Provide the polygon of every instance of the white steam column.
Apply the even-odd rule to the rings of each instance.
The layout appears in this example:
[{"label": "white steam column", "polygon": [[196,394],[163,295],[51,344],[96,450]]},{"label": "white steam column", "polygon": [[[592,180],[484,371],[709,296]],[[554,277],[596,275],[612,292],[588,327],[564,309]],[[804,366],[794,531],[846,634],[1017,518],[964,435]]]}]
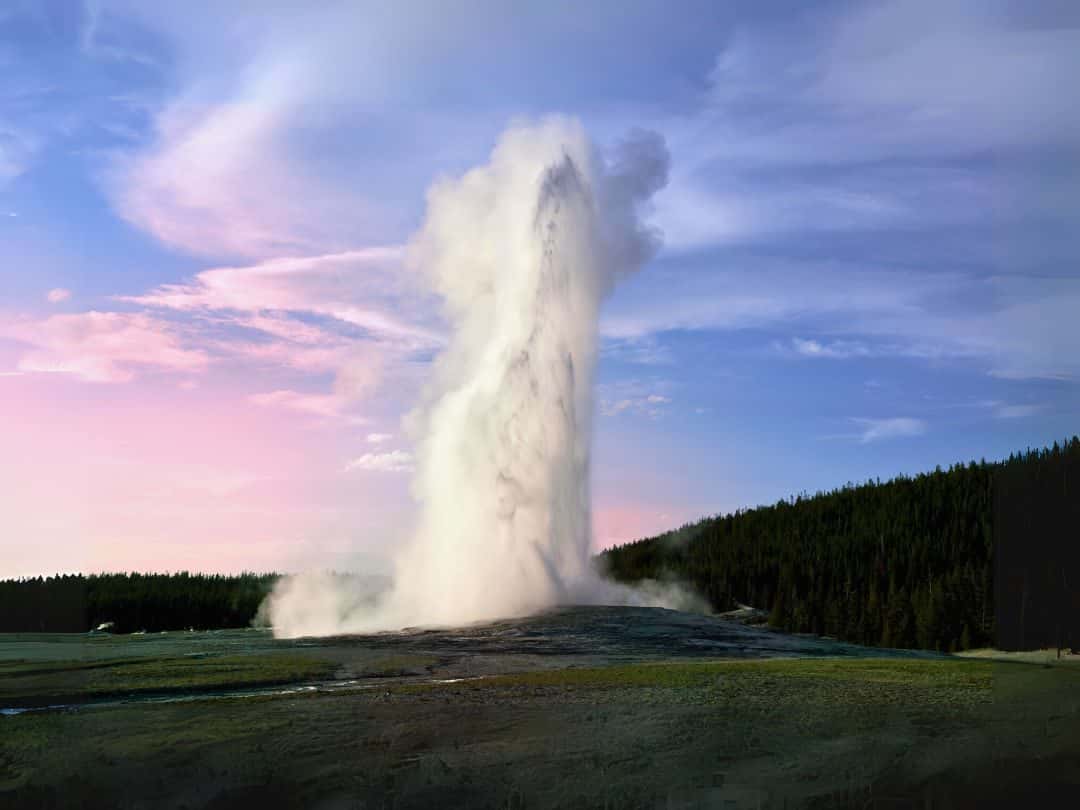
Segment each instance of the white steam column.
[{"label": "white steam column", "polygon": [[[641,223],[640,208],[666,182],[668,154],[660,136],[637,132],[603,156],[574,121],[554,118],[536,126],[513,127],[502,136],[488,163],[456,179],[439,181],[429,190],[427,218],[410,247],[410,258],[443,300],[451,334],[448,347],[437,361],[422,403],[406,420],[418,446],[414,493],[422,506],[417,534],[396,558],[394,585],[373,609],[340,615],[337,632],[397,628],[414,625],[451,625],[531,613],[560,603],[600,601],[604,590],[590,564],[591,527],[589,481],[594,369],[597,355],[599,306],[619,278],[638,269],[656,251],[659,236]],[[311,632],[311,628],[291,628],[287,591],[271,607],[272,622],[283,635]]]}]

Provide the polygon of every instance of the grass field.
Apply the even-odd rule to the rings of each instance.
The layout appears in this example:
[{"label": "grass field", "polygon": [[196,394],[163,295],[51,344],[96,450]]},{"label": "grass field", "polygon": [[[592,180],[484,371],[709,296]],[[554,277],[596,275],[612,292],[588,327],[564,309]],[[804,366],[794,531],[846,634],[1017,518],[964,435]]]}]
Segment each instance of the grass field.
[{"label": "grass field", "polygon": [[[1080,754],[1075,729],[1080,722],[1080,670],[976,660],[810,660],[651,663],[521,672],[447,683],[389,680],[355,690],[168,703],[139,703],[66,712],[28,713],[0,719],[0,805],[67,807],[72,796],[86,797],[81,806],[227,807],[259,802],[264,806],[672,807],[749,806],[853,807],[936,792],[941,806],[1006,806],[1014,782],[1040,768],[1076,777]],[[327,660],[251,655],[96,666],[86,672],[87,696],[124,689],[213,688],[229,683],[326,676]],[[0,667],[0,690],[37,680],[42,694],[76,665],[33,670],[25,661]]]},{"label": "grass field", "polygon": [[0,662],[0,705],[13,708],[47,706],[67,703],[159,693],[198,692],[301,682],[329,676],[334,668],[332,663],[295,655],[275,654],[271,655],[235,655],[196,657],[171,657],[149,660],[50,662],[18,661]]}]

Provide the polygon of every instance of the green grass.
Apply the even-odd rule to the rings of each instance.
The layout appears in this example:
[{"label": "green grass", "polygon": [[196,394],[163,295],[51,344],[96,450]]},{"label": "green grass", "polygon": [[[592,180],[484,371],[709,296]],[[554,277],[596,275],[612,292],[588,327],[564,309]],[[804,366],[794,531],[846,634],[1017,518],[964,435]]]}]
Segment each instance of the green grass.
[{"label": "green grass", "polygon": [[881,712],[900,711],[913,716],[935,715],[942,721],[959,721],[992,699],[993,667],[989,662],[964,660],[830,659],[773,660],[761,661],[737,661],[654,663],[539,671],[495,676],[456,683],[396,687],[401,691],[446,690],[466,698],[482,699],[485,694],[506,693],[535,698],[548,694],[568,695],[588,702],[593,695],[631,691],[633,700],[651,704],[727,705],[734,711],[773,716],[792,712],[806,718],[834,718],[848,711],[866,711],[865,718]]},{"label": "green grass", "polygon": [[[36,800],[88,789],[108,797],[140,796],[148,805],[203,782],[247,790],[278,776],[309,792],[304,800],[361,784],[371,791],[409,789],[430,804],[435,791],[459,789],[471,777],[498,795],[502,784],[543,791],[560,784],[591,786],[598,769],[617,775],[627,796],[644,788],[636,765],[658,757],[655,773],[664,790],[686,777],[730,770],[732,783],[776,778],[822,794],[886,777],[914,785],[937,770],[991,766],[988,752],[1015,738],[1006,756],[1055,755],[1080,718],[1080,671],[973,659],[807,659],[647,663],[501,674],[453,683],[382,683],[376,688],[173,703],[152,703],[0,718],[0,799],[33,807]],[[285,673],[293,677],[327,665],[303,660],[290,672],[291,653],[116,663],[90,671],[75,661],[68,675],[98,673],[105,684],[194,685]],[[367,661],[367,672],[413,671],[425,657],[377,656]],[[561,806],[588,805],[569,793]],[[486,805],[508,806],[505,796]],[[662,777],[672,767],[684,776]]]},{"label": "green grass", "polygon": [[4,806],[3,792],[20,788],[35,774],[42,774],[44,762],[51,762],[53,768],[63,767],[66,759],[95,767],[115,767],[119,764],[129,767],[179,767],[195,752],[218,746],[229,746],[254,752],[268,741],[288,731],[288,720],[268,717],[240,705],[220,706],[216,702],[181,705],[156,705],[152,716],[142,707],[130,707],[124,712],[105,715],[56,713],[31,713],[3,719],[0,734],[0,805]]},{"label": "green grass", "polygon": [[42,705],[118,695],[168,691],[196,691],[289,683],[329,676],[335,667],[331,662],[289,654],[263,655],[188,656],[145,660],[42,662],[14,661],[0,665],[0,705],[11,707]]},{"label": "green grass", "polygon": [[968,660],[883,659],[775,659],[763,661],[726,661],[675,663],[647,663],[590,668],[574,668],[538,671],[496,676],[450,685],[476,689],[481,688],[527,686],[589,688],[659,687],[670,688],[704,687],[731,680],[747,682],[773,678],[807,678],[835,682],[898,685],[928,688],[987,690],[991,685],[991,667],[988,662]]}]

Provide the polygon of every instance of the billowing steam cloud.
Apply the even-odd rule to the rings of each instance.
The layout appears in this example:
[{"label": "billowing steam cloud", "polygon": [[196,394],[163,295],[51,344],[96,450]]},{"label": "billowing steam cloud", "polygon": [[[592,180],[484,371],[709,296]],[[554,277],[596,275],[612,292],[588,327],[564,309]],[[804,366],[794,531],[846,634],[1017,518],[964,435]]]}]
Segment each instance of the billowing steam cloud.
[{"label": "billowing steam cloud", "polygon": [[283,581],[268,605],[275,632],[287,636],[394,629],[417,625],[449,625],[531,613],[557,604],[627,600],[627,594],[599,581],[590,562],[591,531],[589,469],[599,305],[620,278],[638,269],[656,250],[660,237],[641,222],[641,207],[667,182],[668,154],[660,136],[636,132],[605,156],[593,145],[577,122],[554,118],[535,126],[514,126],[503,135],[488,163],[456,179],[439,181],[429,190],[427,219],[411,245],[410,257],[444,301],[452,338],[436,365],[422,404],[407,419],[417,443],[414,493],[422,505],[417,534],[397,557],[393,586],[373,601],[303,577]]}]

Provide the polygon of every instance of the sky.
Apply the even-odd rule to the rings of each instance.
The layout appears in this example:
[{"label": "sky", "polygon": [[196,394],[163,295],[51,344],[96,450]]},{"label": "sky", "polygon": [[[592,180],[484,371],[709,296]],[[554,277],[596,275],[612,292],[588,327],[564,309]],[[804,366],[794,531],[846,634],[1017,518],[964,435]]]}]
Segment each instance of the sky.
[{"label": "sky", "polygon": [[406,267],[405,246],[424,218],[426,188],[482,162],[509,123],[556,114],[578,117],[601,148],[640,128],[662,134],[671,153],[671,177],[649,216],[665,239],[657,258],[617,289],[602,311],[593,482],[595,548],[632,540],[700,517],[843,485],[1049,444],[1080,430],[1080,142],[1080,5],[1063,2],[606,2],[188,2],[0,0],[0,577],[101,570],[297,570],[311,566],[381,572],[415,519],[410,438],[403,425],[447,336],[439,305]]}]

